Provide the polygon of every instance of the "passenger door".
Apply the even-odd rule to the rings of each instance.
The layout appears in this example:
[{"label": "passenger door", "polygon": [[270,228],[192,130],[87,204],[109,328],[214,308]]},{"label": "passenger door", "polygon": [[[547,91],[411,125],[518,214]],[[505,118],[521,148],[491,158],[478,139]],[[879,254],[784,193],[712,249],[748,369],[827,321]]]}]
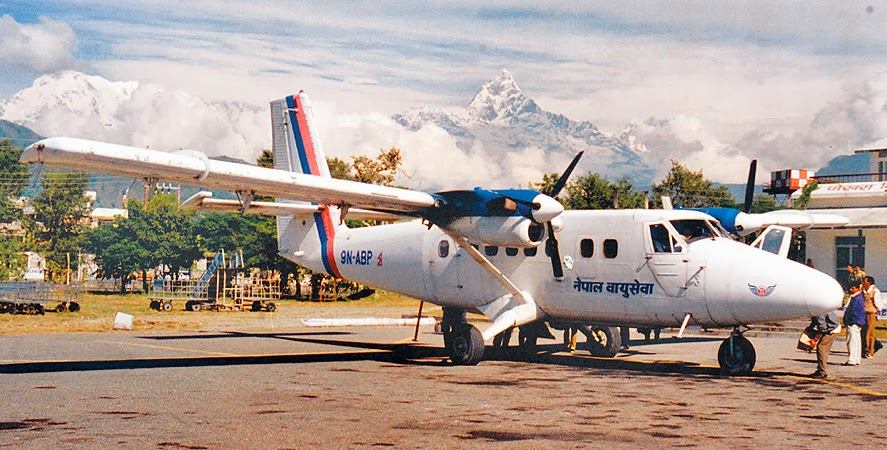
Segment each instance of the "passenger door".
[{"label": "passenger door", "polygon": [[684,296],[686,289],[687,266],[688,260],[688,245],[677,233],[669,223],[662,221],[646,223],[644,227],[646,258],[646,263],[658,285],[667,296],[674,297],[680,297]]}]

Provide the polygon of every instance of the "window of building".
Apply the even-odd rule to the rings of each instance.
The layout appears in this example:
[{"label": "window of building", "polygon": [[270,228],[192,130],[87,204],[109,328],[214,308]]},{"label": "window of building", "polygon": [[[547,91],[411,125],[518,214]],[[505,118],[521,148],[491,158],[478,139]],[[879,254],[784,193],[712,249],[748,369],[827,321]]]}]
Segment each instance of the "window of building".
[{"label": "window of building", "polygon": [[450,246],[448,240],[441,240],[438,247],[438,253],[441,258],[446,258],[449,254],[449,250]]},{"label": "window of building", "polygon": [[484,250],[486,255],[489,256],[494,256],[498,254],[498,250],[499,250],[497,246],[485,246]]},{"label": "window of building", "polygon": [[528,248],[524,248],[523,251],[524,255],[528,257],[533,257],[537,255],[538,249],[537,247],[530,247]]},{"label": "window of building", "polygon": [[614,239],[605,239],[603,245],[603,250],[605,258],[611,259],[617,257],[618,253],[618,242]]},{"label": "window of building", "polygon": [[518,250],[517,248],[507,247],[505,250],[506,255],[511,256],[515,256],[518,254]]},{"label": "window of building", "polygon": [[580,253],[582,257],[589,258],[593,257],[594,249],[594,243],[592,239],[585,238],[580,241]]}]

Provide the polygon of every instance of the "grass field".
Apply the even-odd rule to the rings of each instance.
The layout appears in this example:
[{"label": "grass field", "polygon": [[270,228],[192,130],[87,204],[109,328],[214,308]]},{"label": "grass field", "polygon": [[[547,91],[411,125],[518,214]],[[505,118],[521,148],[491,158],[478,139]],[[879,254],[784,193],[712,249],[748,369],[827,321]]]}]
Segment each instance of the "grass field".
[{"label": "grass field", "polygon": [[[209,311],[193,312],[183,311],[183,302],[174,303],[174,311],[162,312],[149,309],[148,295],[138,294],[85,294],[80,302],[81,310],[75,313],[69,312],[60,313],[48,312],[44,315],[22,315],[0,314],[0,335],[15,335],[45,333],[112,331],[115,313],[120,312],[134,315],[134,330],[191,330],[217,326],[243,324],[261,326],[263,322],[286,320],[296,321],[301,318],[318,316],[333,316],[347,309],[373,316],[398,316],[405,311],[415,310],[419,303],[416,299],[392,293],[378,292],[363,299],[352,301],[318,302],[284,300],[276,302],[279,310],[273,313],[229,311],[213,312]],[[441,315],[438,307],[436,315]],[[50,308],[56,305],[48,304]]]}]

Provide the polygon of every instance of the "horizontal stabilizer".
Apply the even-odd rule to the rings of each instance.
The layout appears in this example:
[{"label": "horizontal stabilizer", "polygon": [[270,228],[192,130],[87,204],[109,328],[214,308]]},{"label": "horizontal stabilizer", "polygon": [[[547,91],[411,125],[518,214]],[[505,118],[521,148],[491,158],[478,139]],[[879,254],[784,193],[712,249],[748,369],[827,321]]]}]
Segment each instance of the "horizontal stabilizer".
[{"label": "horizontal stabilizer", "polygon": [[[305,203],[289,203],[266,201],[252,201],[243,213],[270,216],[286,216],[309,217],[323,209],[319,206]],[[205,210],[238,213],[243,209],[240,201],[231,199],[214,199],[211,191],[201,191],[186,200],[180,205],[180,209],[197,210]],[[388,213],[357,208],[349,208],[346,218],[356,220],[400,220],[408,216],[404,216]]]},{"label": "horizontal stabilizer", "polygon": [[141,178],[153,178],[216,189],[236,191],[331,205],[345,205],[386,211],[417,212],[435,204],[435,199],[430,193],[323,177],[210,159],[200,152],[189,150],[172,153],[73,138],[57,137],[42,140],[28,147],[21,156],[21,161],[93,172],[124,175]]}]

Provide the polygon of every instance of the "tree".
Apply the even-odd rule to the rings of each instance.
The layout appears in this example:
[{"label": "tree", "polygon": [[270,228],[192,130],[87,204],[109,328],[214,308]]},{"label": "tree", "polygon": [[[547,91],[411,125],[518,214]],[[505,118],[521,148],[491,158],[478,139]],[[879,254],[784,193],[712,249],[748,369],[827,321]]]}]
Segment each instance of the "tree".
[{"label": "tree", "polygon": [[402,156],[399,148],[392,147],[387,150],[381,148],[379,154],[375,159],[362,155],[357,156],[352,158],[352,164],[353,180],[365,183],[389,186],[393,184],[398,170],[402,164]]},{"label": "tree", "polygon": [[672,166],[664,181],[652,186],[653,197],[652,202],[657,207],[661,207],[661,196],[670,196],[674,205],[686,208],[709,207],[733,207],[736,201],[725,187],[714,187],[711,181],[705,179],[702,172],[693,172],[675,160],[671,160]]},{"label": "tree", "polygon": [[48,278],[61,281],[67,267],[67,257],[78,252],[82,223],[90,211],[89,201],[84,195],[87,185],[87,174],[80,172],[45,172],[41,178],[41,190],[31,203],[34,213],[26,217],[24,224],[26,232],[26,242],[30,248],[42,254],[45,258]]},{"label": "tree", "polygon": [[199,240],[195,238],[191,215],[178,210],[174,196],[170,194],[157,194],[150,199],[146,208],[140,200],[132,199],[127,203],[128,216],[86,232],[80,243],[86,252],[94,254],[102,278],[120,278],[123,287],[133,272],[141,271],[143,275],[143,290],[147,291],[147,271],[158,266],[164,267],[167,273],[176,276],[181,268],[190,267],[194,260],[202,255],[199,245]]},{"label": "tree", "polygon": [[22,191],[27,184],[29,176],[28,168],[19,161],[21,150],[13,144],[10,139],[0,140],[0,223],[6,223],[21,220],[21,211],[13,205],[12,201],[16,198],[20,196]]},{"label": "tree", "polygon": [[[146,263],[150,258],[149,250],[142,246],[134,223],[128,218],[119,218],[111,223],[107,223],[86,231],[81,240],[82,249],[87,253],[95,255],[95,262],[99,269],[97,275],[102,279],[116,278],[121,280],[121,292],[125,292],[125,288],[133,272],[146,269]],[[139,203],[134,198],[130,203]]]},{"label": "tree", "polygon": [[12,236],[0,235],[0,280],[6,280],[18,278],[22,273],[25,267],[26,261],[26,257],[21,251],[21,244],[19,238]]},{"label": "tree", "polygon": [[643,206],[643,193],[634,191],[632,186],[625,177],[614,183],[607,180],[596,173],[587,173],[568,183],[565,188],[567,195],[564,200],[565,207],[569,209],[604,209],[627,208],[638,208]]},{"label": "tree", "polygon": [[343,160],[339,158],[334,157],[332,158],[327,158],[327,164],[329,168],[330,172],[332,178],[346,180],[351,180],[353,179],[351,175],[352,168],[350,164]]},{"label": "tree", "polygon": [[[569,182],[557,197],[566,209],[603,209],[626,208],[638,208],[643,207],[644,199],[644,194],[634,190],[630,182],[624,177],[615,182],[611,182],[597,173],[587,173]],[[534,188],[542,192],[550,191],[561,175],[554,173],[544,175],[542,181],[533,185]]]},{"label": "tree", "polygon": [[261,154],[257,159],[257,165],[260,167],[269,168],[273,168],[274,164],[272,151],[269,149],[263,149]]},{"label": "tree", "polygon": [[798,199],[795,202],[793,206],[794,209],[806,209],[807,205],[811,198],[813,192],[819,187],[818,182],[814,181],[807,184],[802,188],[802,192]]},{"label": "tree", "polygon": [[[755,195],[753,201],[750,211],[752,213],[764,213],[784,208],[776,202],[775,198],[769,195]],[[737,203],[735,207],[740,210],[744,210],[744,204]]]}]

